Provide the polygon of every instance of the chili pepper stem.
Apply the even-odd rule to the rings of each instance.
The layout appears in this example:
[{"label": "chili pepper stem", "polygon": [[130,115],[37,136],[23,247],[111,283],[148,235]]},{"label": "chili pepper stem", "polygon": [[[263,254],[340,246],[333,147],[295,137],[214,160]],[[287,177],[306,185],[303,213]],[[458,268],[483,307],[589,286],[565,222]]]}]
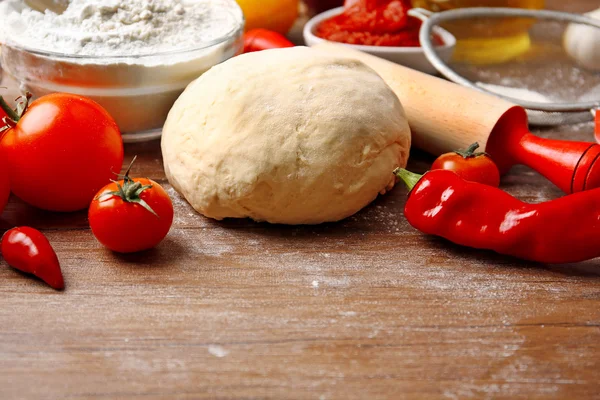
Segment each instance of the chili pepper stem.
[{"label": "chili pepper stem", "polygon": [[422,177],[424,175],[417,174],[409,171],[403,168],[396,168],[393,173],[400,179],[404,182],[409,190],[412,190]]}]

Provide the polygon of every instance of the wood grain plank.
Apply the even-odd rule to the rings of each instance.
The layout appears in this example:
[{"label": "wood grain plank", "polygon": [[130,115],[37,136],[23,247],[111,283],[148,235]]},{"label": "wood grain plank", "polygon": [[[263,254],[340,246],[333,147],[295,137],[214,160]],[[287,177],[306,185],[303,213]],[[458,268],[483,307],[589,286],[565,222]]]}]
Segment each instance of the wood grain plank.
[{"label": "wood grain plank", "polygon": [[[173,198],[176,212],[173,229],[158,249],[135,255],[119,256],[99,246],[88,228],[85,213],[49,214],[12,199],[0,223],[0,229],[25,223],[42,228],[49,237],[62,262],[67,288],[62,294],[7,267],[0,270],[0,399],[388,399],[392,398],[497,399],[600,398],[600,265],[597,260],[565,266],[536,265],[484,251],[470,250],[415,232],[402,216],[407,191],[400,186],[353,217],[339,223],[299,227],[274,226],[243,220],[213,221],[198,215],[166,182],[158,142],[126,146],[127,161],[138,154],[135,174],[150,177],[164,184]],[[503,188],[525,201],[540,202],[563,195],[536,173],[518,166],[503,178]],[[538,131],[543,136],[577,140],[593,140],[591,123]],[[410,168],[419,172],[426,171],[432,157],[413,149]],[[579,10],[597,4],[581,0],[567,6]]]}]

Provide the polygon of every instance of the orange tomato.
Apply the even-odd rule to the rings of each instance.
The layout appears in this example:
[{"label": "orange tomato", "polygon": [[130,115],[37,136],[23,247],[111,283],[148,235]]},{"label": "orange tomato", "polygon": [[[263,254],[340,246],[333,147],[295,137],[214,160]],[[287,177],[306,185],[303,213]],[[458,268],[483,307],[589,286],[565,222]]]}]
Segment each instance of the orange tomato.
[{"label": "orange tomato", "polygon": [[298,16],[299,0],[237,0],[237,1],[244,13],[246,20],[246,30],[261,28],[272,30],[285,35],[293,25]]}]

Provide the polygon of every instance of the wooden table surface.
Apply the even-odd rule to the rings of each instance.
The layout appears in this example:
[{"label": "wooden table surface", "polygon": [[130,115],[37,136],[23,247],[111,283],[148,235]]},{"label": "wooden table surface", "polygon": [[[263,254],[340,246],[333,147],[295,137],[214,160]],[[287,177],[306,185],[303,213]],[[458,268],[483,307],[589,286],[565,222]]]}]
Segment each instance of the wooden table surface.
[{"label": "wooden table surface", "polygon": [[[62,264],[67,289],[62,294],[9,268],[0,268],[0,399],[241,399],[262,398],[295,399],[498,398],[521,399],[550,398],[600,398],[600,260],[571,265],[553,266],[533,264],[487,252],[465,249],[419,233],[407,224],[402,211],[407,191],[400,186],[353,217],[339,223],[308,227],[271,226],[246,220],[215,222],[196,214],[168,184],[164,175],[158,142],[126,146],[126,163],[137,153],[135,175],[152,177],[169,189],[177,211],[171,233],[156,250],[122,257],[101,247],[90,232],[85,213],[57,214],[38,211],[13,198],[3,216],[2,229],[17,225],[32,225],[43,229],[55,247]],[[532,171],[519,166],[503,178],[503,188],[526,201],[540,202],[562,194]],[[541,136],[592,141],[592,124],[544,129]],[[432,157],[414,150],[409,167],[414,170],[425,171]],[[597,0],[570,3],[571,10],[590,9]]]}]

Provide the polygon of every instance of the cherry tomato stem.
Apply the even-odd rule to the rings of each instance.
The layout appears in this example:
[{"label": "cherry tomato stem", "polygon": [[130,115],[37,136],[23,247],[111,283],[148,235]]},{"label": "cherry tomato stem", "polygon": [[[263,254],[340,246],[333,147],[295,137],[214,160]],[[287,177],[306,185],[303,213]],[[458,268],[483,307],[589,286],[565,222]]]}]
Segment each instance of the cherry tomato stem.
[{"label": "cherry tomato stem", "polygon": [[475,157],[477,157],[485,155],[485,153],[483,152],[474,153],[480,147],[478,143],[476,142],[472,144],[466,149],[464,150],[457,150],[453,152],[459,155],[460,155],[464,158]]},{"label": "cherry tomato stem", "polygon": [[47,238],[39,231],[33,228],[27,227],[19,227],[7,231],[3,236],[1,242],[1,252],[5,260],[10,266],[23,272],[31,274],[41,279],[53,288],[57,290],[62,290],[65,286],[58,258]]},{"label": "cherry tomato stem", "polygon": [[20,118],[20,115],[9,106],[2,96],[0,96],[0,107],[1,109],[8,118],[13,121],[17,123]]}]

